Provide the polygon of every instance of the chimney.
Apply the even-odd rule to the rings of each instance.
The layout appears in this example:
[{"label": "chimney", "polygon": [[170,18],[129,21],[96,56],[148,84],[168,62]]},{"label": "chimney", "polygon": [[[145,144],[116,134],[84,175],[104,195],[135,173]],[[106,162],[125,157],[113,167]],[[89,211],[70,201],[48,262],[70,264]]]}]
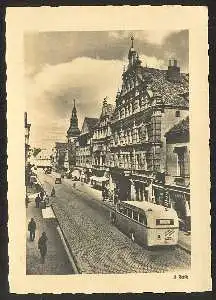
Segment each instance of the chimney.
[{"label": "chimney", "polygon": [[179,82],[180,80],[180,67],[178,67],[177,62],[177,61],[175,58],[173,61],[173,66],[170,59],[169,62],[167,73],[167,80],[171,81],[172,82]]}]

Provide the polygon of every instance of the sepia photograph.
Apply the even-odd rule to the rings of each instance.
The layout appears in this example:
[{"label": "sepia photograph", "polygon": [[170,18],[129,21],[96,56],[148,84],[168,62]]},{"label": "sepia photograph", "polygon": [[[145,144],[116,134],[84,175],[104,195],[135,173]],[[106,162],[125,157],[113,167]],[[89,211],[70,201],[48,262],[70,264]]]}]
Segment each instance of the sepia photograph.
[{"label": "sepia photograph", "polygon": [[190,267],[191,234],[190,229],[191,216],[190,209],[190,171],[189,114],[188,31],[170,31],[164,32],[159,31],[51,32],[30,33],[24,36],[25,66],[27,81],[26,87],[27,91],[25,120],[26,138],[25,146],[26,156],[26,215],[28,224],[27,241],[27,274],[111,273],[161,272]]},{"label": "sepia photograph", "polygon": [[[97,28],[96,11],[101,10],[106,15],[106,8],[95,7],[85,11],[90,20],[85,19],[86,26],[79,26],[80,16],[84,10],[78,7],[69,9],[81,11],[73,21],[75,25],[69,27],[58,21],[59,26],[43,26],[43,20],[48,19],[56,9],[45,8],[41,24],[23,30],[17,51],[21,55],[19,60],[7,59],[11,62],[18,62],[22,67],[18,73],[8,72],[10,90],[19,91],[23,102],[18,108],[17,124],[11,114],[14,101],[10,100],[8,137],[13,134],[11,130],[18,126],[23,133],[20,145],[20,183],[23,187],[19,197],[23,197],[23,204],[17,217],[24,226],[20,243],[24,250],[22,254],[22,275],[30,284],[24,288],[29,291],[45,292],[41,286],[42,281],[50,279],[50,288],[55,282],[57,290],[66,291],[60,284],[66,277],[72,283],[79,282],[81,292],[86,284],[79,281],[86,275],[89,281],[94,274],[108,285],[115,281],[114,291],[135,291],[126,283],[138,277],[135,290],[139,292],[150,291],[142,286],[142,281],[151,282],[151,291],[162,291],[154,287],[154,280],[170,278],[167,291],[193,289],[196,259],[201,253],[195,244],[202,235],[207,239],[210,232],[209,213],[208,183],[195,190],[195,177],[197,173],[192,166],[198,166],[195,154],[207,145],[199,139],[200,130],[204,130],[203,137],[208,140],[207,126],[197,128],[196,124],[205,124],[206,119],[194,121],[197,116],[194,99],[199,110],[197,95],[201,96],[197,81],[193,75],[197,74],[193,56],[194,51],[192,29],[188,26],[173,26],[174,11],[178,11],[177,7],[167,8],[171,15],[171,20],[164,26],[154,26],[150,20],[145,21],[148,25],[107,26],[105,17],[104,26]],[[18,78],[20,73],[22,82],[18,89],[10,85],[12,75]],[[206,269],[209,263],[208,242],[203,241]],[[199,230],[201,211],[206,219],[204,229]],[[206,78],[204,70],[200,75],[200,90]],[[203,168],[202,177],[208,182],[208,171]],[[96,281],[89,291],[98,291]],[[37,12],[32,21],[33,25],[40,8],[30,10]],[[101,287],[100,291],[109,292],[114,289]],[[207,273],[203,285],[208,286]],[[11,158],[15,150],[11,144]],[[12,232],[11,239],[13,244],[15,236]],[[142,7],[141,11],[147,12],[147,7]],[[61,13],[65,18],[71,14]],[[16,222],[11,222],[11,231]],[[117,11],[110,7],[115,16]],[[137,16],[132,8],[131,14]],[[35,277],[37,284],[33,289]],[[88,289],[90,280],[84,290]],[[64,12],[59,7],[58,12]],[[12,246],[10,252],[13,257]],[[13,46],[11,41],[9,49]]]}]

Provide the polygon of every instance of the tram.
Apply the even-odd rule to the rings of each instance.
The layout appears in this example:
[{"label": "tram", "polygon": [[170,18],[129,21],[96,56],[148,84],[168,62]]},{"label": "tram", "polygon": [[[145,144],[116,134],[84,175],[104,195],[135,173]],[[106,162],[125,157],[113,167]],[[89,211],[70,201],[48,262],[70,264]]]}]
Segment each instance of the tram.
[{"label": "tram", "polygon": [[178,243],[179,223],[177,213],[173,208],[169,208],[159,205],[145,201],[123,201],[117,204],[116,209],[110,212],[110,217],[113,224],[117,227],[123,232],[130,236],[131,240],[144,245],[148,247],[155,246],[173,246]]}]

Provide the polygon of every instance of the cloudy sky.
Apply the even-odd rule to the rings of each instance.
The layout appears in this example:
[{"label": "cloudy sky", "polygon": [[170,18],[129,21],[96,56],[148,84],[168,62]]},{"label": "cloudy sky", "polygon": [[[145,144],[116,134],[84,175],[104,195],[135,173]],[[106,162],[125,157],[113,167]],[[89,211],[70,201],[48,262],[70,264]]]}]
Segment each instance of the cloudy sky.
[{"label": "cloudy sky", "polygon": [[188,72],[188,60],[189,50],[188,31],[185,30],[181,31],[123,31],[79,32],[37,32],[25,34],[24,41],[25,60],[26,108],[31,125],[31,136],[30,141],[32,146],[48,148],[52,147],[56,141],[65,141],[66,137],[66,132],[69,126],[73,100],[76,99],[80,130],[85,116],[92,117],[99,117],[103,99],[107,96],[110,103],[114,103],[117,89],[121,87],[121,76],[124,65],[127,65],[127,57],[131,42],[130,38],[132,34],[135,38],[134,43],[134,47],[138,52],[143,64],[153,67],[167,69],[168,58],[176,58],[181,68],[182,72]]}]

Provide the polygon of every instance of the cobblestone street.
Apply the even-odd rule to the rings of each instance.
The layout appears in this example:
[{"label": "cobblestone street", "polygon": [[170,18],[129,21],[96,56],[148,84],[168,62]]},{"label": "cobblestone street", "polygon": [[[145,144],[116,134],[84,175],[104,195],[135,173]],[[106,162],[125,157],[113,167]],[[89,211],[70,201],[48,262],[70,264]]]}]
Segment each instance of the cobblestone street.
[{"label": "cobblestone street", "polygon": [[[55,185],[56,193],[56,197],[52,205],[61,227],[67,239],[74,256],[75,256],[79,269],[84,273],[121,273],[144,272],[163,272],[181,269],[187,269],[190,265],[190,255],[182,249],[178,247],[174,249],[160,248],[152,250],[148,250],[131,241],[128,237],[121,232],[114,226],[110,224],[109,217],[109,210],[99,201],[95,199],[100,196],[97,192],[94,197],[92,193],[88,192],[88,189],[82,189],[82,185],[73,188],[67,180],[63,180],[63,184]],[[43,184],[48,191],[53,186],[54,182],[53,177],[43,175]]]}]

